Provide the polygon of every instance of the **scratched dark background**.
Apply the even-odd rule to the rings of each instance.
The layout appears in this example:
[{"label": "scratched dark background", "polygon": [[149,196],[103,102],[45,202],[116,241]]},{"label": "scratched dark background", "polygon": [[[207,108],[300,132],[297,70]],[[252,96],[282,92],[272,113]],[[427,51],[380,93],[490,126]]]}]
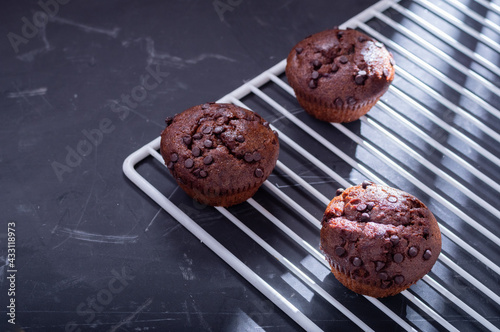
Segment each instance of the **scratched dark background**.
[{"label": "scratched dark background", "polygon": [[[239,0],[174,1],[8,1],[0,7],[0,331],[300,331],[300,327],[126,178],[121,169],[125,158],[160,135],[165,118],[197,104],[215,101],[285,58],[296,42],[313,33],[339,25],[371,5],[376,1],[261,1]],[[498,249],[499,217],[498,172],[500,113],[500,76],[409,20],[392,8],[383,13],[396,24],[402,23],[444,53],[438,55],[377,18],[367,22],[367,27],[402,46],[393,51],[399,71],[390,89],[367,117],[381,129],[361,120],[336,128],[308,117],[293,97],[271,83],[260,88],[347,156],[342,158],[318,143],[280,113],[255,96],[242,99],[245,104],[265,117],[271,124],[303,146],[347,183],[360,183],[370,174],[419,197],[432,210],[439,222],[474,250],[467,249],[448,234],[443,237],[442,255],[428,276],[497,327],[500,323],[498,292],[500,253]],[[356,331],[356,324],[306,286],[214,209],[198,204],[184,194],[159,162],[150,158],[136,165],[139,173],[315,323],[325,330]],[[376,331],[401,331],[401,327],[368,300],[342,287],[328,270],[279,231],[247,202],[228,209],[231,213],[301,269],[344,306]],[[442,294],[427,279],[410,287],[416,301],[401,294],[378,301],[419,331],[445,331],[447,323],[469,332],[484,329],[446,293]],[[278,168],[268,180],[314,216],[311,224],[264,187],[253,198],[313,246],[319,246],[317,225],[326,207]],[[437,16],[418,1],[404,0],[397,3],[438,27],[498,69],[500,62],[499,53]],[[280,160],[327,197],[332,197],[340,184],[286,144],[280,144]],[[480,17],[487,17],[489,28],[454,8],[451,0],[439,0],[438,8],[464,20],[464,26],[481,32],[481,37],[500,41],[500,11],[497,5],[485,6],[476,1],[461,1]],[[16,224],[15,296],[8,294],[7,224]],[[467,273],[493,292],[487,296],[466,279]],[[7,323],[10,299],[16,303],[15,326]],[[448,131],[421,113],[422,107],[450,127]],[[421,132],[410,130],[391,114],[412,121]],[[487,238],[465,219],[469,218],[491,233]],[[439,76],[422,69],[418,59],[435,67]],[[457,159],[476,169],[487,181],[461,166]],[[426,93],[422,86],[437,92],[449,105]],[[480,146],[484,151],[458,138],[458,133]],[[417,301],[427,304],[443,318],[434,315]],[[406,144],[416,155],[411,155],[395,142]],[[480,124],[458,114],[457,107]],[[403,91],[407,99],[400,98],[393,88]],[[377,150],[388,160],[374,156]],[[347,162],[348,157],[365,168]],[[487,266],[477,254],[490,260]]]},{"label": "scratched dark background", "polygon": [[[376,2],[372,0],[356,1],[104,1],[73,1],[53,7],[54,1],[46,8],[54,14],[45,24],[37,13],[43,9],[37,1],[3,1],[0,13],[0,226],[0,252],[5,258],[7,221],[16,223],[16,326],[5,325],[7,298],[6,266],[2,267],[0,282],[1,330],[50,331],[94,330],[99,331],[202,330],[206,331],[254,329],[259,326],[270,331],[298,330],[298,326],[127,180],[121,170],[123,160],[131,153],[159,135],[165,118],[193,105],[218,99],[284,58],[296,42],[308,35],[341,23]],[[151,87],[138,103],[131,101],[126,112],[112,107],[126,103],[122,96],[140,92],[137,87],[146,83]],[[100,126],[106,132],[94,137],[96,144],[77,145]],[[321,318],[351,324],[339,313]],[[34,16],[43,24],[25,28],[26,20],[33,24]],[[256,266],[265,273],[269,257]],[[76,157],[71,153],[79,148],[86,156]],[[206,211],[208,221],[222,219]]]}]

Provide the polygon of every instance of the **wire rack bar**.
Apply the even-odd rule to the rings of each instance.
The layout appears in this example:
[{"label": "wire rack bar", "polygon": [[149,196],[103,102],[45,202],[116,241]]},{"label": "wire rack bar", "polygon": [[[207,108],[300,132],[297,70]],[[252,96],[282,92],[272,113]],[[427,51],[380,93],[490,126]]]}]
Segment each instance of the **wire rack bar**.
[{"label": "wire rack bar", "polygon": [[454,7],[460,11],[465,15],[468,16],[479,23],[483,26],[485,26],[495,31],[495,32],[500,34],[500,27],[499,25],[471,10],[466,6],[458,1],[454,0],[443,0]]},{"label": "wire rack bar", "polygon": [[489,1],[481,0],[475,0],[475,1],[483,6],[489,10],[493,11],[494,12],[499,15],[500,15],[500,6],[496,5],[498,4],[487,2]]},{"label": "wire rack bar", "polygon": [[451,111],[462,117],[474,125],[474,126],[493,139],[500,142],[500,135],[494,130],[489,127],[480,120],[473,115],[469,113],[459,106],[454,104],[436,91],[403,69],[396,65],[398,75],[428,94],[431,97]]},{"label": "wire rack bar", "polygon": [[459,43],[453,38],[444,32],[436,26],[425,20],[422,20],[420,16],[405,8],[398,4],[395,4],[391,7],[407,18],[411,20],[430,32],[435,36],[447,43],[450,46],[454,48],[483,66],[498,76],[500,76],[500,70],[497,66],[487,59],[469,48]]},{"label": "wire rack bar", "polygon": [[500,53],[500,44],[499,44],[487,36],[476,30],[466,25],[458,18],[453,16],[437,6],[426,0],[413,0],[418,4],[432,12],[464,32],[475,38],[491,48],[492,49]]},{"label": "wire rack bar", "polygon": [[[459,139],[470,147],[476,152],[492,162],[494,164],[500,164],[500,159],[467,136],[435,115],[412,98],[394,86],[391,86],[389,90],[413,108],[423,115],[442,129]],[[497,191],[500,191],[500,185],[487,176],[455,153],[445,147],[440,143],[429,135],[425,133],[412,122],[404,118],[400,113],[381,102],[379,105],[383,110],[387,112],[392,116],[397,117],[400,123],[404,124],[408,128],[419,135],[424,141],[432,146],[439,151],[452,159],[468,170],[472,174],[483,181],[486,185],[490,186]]]},{"label": "wire rack bar", "polygon": [[415,42],[434,54],[441,59],[462,73],[466,76],[475,80],[481,84],[494,94],[500,95],[500,89],[478,73],[463,65],[454,58],[416,34],[401,24],[396,22],[382,13],[376,13],[375,16],[388,25],[409,39]]}]

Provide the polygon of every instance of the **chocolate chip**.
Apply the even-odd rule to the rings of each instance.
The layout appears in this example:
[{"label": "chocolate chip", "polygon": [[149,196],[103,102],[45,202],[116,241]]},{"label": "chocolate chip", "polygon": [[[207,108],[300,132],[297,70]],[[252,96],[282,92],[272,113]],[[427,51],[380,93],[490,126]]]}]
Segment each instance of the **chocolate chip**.
[{"label": "chocolate chip", "polygon": [[352,106],[353,105],[356,103],[356,99],[353,97],[351,96],[347,98],[347,103]]},{"label": "chocolate chip", "polygon": [[225,130],[224,127],[220,126],[218,126],[214,128],[213,132],[216,134],[220,134]]},{"label": "chocolate chip", "polygon": [[247,152],[246,154],[245,152],[244,159],[247,162],[251,162],[255,159],[253,159],[253,155],[251,153]]},{"label": "chocolate chip", "polygon": [[184,144],[188,146],[191,144],[192,140],[193,139],[189,136],[184,136],[183,139],[182,138]]},{"label": "chocolate chip", "polygon": [[237,135],[235,139],[239,142],[242,143],[245,141],[245,137],[242,135]]},{"label": "chocolate chip", "polygon": [[360,212],[364,211],[367,207],[367,205],[362,203],[358,205],[357,204],[356,210]]},{"label": "chocolate chip", "polygon": [[208,176],[208,174],[205,170],[201,170],[199,173],[199,176],[202,178],[204,178]]},{"label": "chocolate chip", "polygon": [[423,258],[426,260],[430,259],[432,257],[432,253],[431,250],[427,249],[427,251],[426,249],[423,255]]},{"label": "chocolate chip", "polygon": [[366,41],[367,40],[365,36],[359,36],[358,39],[359,43],[360,41],[361,43]]},{"label": "chocolate chip", "polygon": [[359,70],[357,74],[356,78],[360,77],[361,80],[362,78],[363,82],[367,77],[367,72],[364,70]]},{"label": "chocolate chip", "polygon": [[212,163],[213,161],[213,157],[211,155],[207,155],[203,160],[203,163],[206,165],[208,165]]},{"label": "chocolate chip", "polygon": [[167,167],[168,169],[172,169],[174,165],[174,163],[170,161],[170,162],[167,163]]},{"label": "chocolate chip", "polygon": [[320,76],[318,71],[313,71],[311,75],[312,79],[314,79],[314,80],[319,78],[319,76]]},{"label": "chocolate chip", "polygon": [[166,117],[165,120],[166,125],[169,126],[173,121],[173,117]]},{"label": "chocolate chip", "polygon": [[178,154],[176,153],[172,153],[170,157],[170,161],[175,162],[179,161],[178,160]]},{"label": "chocolate chip", "polygon": [[344,255],[346,252],[346,251],[343,247],[337,246],[335,249],[335,254],[340,257]]},{"label": "chocolate chip", "polygon": [[339,67],[336,63],[333,63],[332,65],[331,72],[332,72],[334,73],[338,71]]},{"label": "chocolate chip", "polygon": [[210,108],[210,104],[206,103],[201,106],[202,109],[206,109]]},{"label": "chocolate chip", "polygon": [[400,275],[398,275],[394,277],[394,282],[399,285],[403,283],[405,279],[404,276]]},{"label": "chocolate chip", "polygon": [[383,69],[383,74],[385,77],[389,77],[390,74],[388,69],[386,68]]},{"label": "chocolate chip", "polygon": [[400,253],[395,253],[397,254],[394,254],[393,258],[394,262],[399,263],[400,263],[404,260],[404,256]]},{"label": "chocolate chip", "polygon": [[202,138],[203,135],[201,133],[197,133],[192,136],[192,137],[194,140],[198,140]]},{"label": "chocolate chip", "polygon": [[311,79],[308,84],[309,88],[314,89],[317,87],[317,82],[313,79]]},{"label": "chocolate chip", "polygon": [[319,60],[315,59],[312,64],[313,64],[314,69],[319,69],[322,65],[322,64]]},{"label": "chocolate chip", "polygon": [[341,39],[344,33],[344,31],[338,31],[337,34],[337,38],[340,39]]},{"label": "chocolate chip", "polygon": [[194,176],[199,177],[200,170],[201,169],[197,168],[192,172]]},{"label": "chocolate chip", "polygon": [[362,85],[364,82],[366,78],[366,76],[358,75],[356,75],[355,78],[355,83],[358,85]]},{"label": "chocolate chip", "polygon": [[378,41],[376,41],[375,44],[377,47],[382,48],[383,47],[383,43],[382,43]]},{"label": "chocolate chip", "polygon": [[370,220],[370,216],[369,214],[365,212],[364,214],[363,212],[360,218],[360,221],[363,222],[368,222]]},{"label": "chocolate chip", "polygon": [[205,134],[210,134],[212,132],[212,128],[210,127],[204,127],[202,131],[204,135]]},{"label": "chocolate chip", "polygon": [[388,201],[392,203],[396,203],[398,201],[397,197],[393,196],[389,196],[387,199]]},{"label": "chocolate chip", "polygon": [[346,189],[342,188],[338,188],[336,191],[335,196],[337,196],[341,195],[344,191]]},{"label": "chocolate chip", "polygon": [[354,257],[352,263],[353,265],[357,267],[361,266],[363,262],[362,261],[359,257]]},{"label": "chocolate chip", "polygon": [[303,49],[304,48],[298,47],[295,49],[297,54],[298,54],[302,53]]},{"label": "chocolate chip", "polygon": [[185,160],[184,165],[187,169],[188,167],[188,169],[193,167],[194,163],[192,159],[189,158]]},{"label": "chocolate chip", "polygon": [[261,160],[261,155],[260,153],[256,151],[256,152],[253,153],[253,159],[254,161],[258,161]]},{"label": "chocolate chip", "polygon": [[414,246],[410,247],[408,251],[408,255],[411,257],[413,257],[417,256],[418,252],[418,248]]},{"label": "chocolate chip", "polygon": [[375,205],[373,202],[368,202],[367,205],[367,211],[371,211]]},{"label": "chocolate chip", "polygon": [[385,280],[384,281],[388,279],[388,274],[384,272],[382,272],[378,274],[378,276],[381,280]]},{"label": "chocolate chip", "polygon": [[268,127],[269,127],[269,122],[265,121],[264,123],[263,121],[263,126]]},{"label": "chocolate chip", "polygon": [[196,157],[200,156],[201,152],[201,149],[197,147],[193,147],[192,151],[192,155],[195,157]]},{"label": "chocolate chip", "polygon": [[254,173],[255,176],[259,178],[263,176],[264,174],[263,170],[261,168],[257,168]]},{"label": "chocolate chip", "polygon": [[366,180],[364,181],[363,181],[361,185],[362,185],[362,188],[365,189],[369,186],[373,184],[373,182],[371,181]]},{"label": "chocolate chip", "polygon": [[339,61],[341,64],[345,64],[349,61],[348,60],[347,56],[343,55],[339,57]]},{"label": "chocolate chip", "polygon": [[396,245],[398,244],[400,240],[398,236],[396,235],[392,235],[390,238],[391,243],[395,246]]},{"label": "chocolate chip", "polygon": [[377,272],[384,268],[386,264],[384,263],[386,262],[378,261],[376,263],[376,267],[375,269]]},{"label": "chocolate chip", "polygon": [[203,143],[206,148],[208,148],[212,147],[213,143],[210,139],[208,139],[203,142]]},{"label": "chocolate chip", "polygon": [[334,102],[337,108],[339,108],[343,107],[343,103],[344,104],[342,99],[339,97],[335,99]]}]

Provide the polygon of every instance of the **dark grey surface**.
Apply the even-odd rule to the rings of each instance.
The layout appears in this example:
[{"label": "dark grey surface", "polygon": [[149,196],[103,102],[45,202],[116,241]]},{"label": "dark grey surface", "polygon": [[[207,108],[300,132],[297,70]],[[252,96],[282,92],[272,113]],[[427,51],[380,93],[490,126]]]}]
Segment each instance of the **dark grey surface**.
[{"label": "dark grey surface", "polygon": [[[41,331],[82,330],[142,331],[161,330],[238,330],[258,326],[270,331],[296,331],[299,327],[125,178],[120,168],[126,156],[159,135],[165,117],[196,104],[216,100],[285,57],[294,44],[309,34],[340,24],[376,1],[240,1],[73,1],[48,8],[56,14],[45,24],[30,30],[28,25],[42,8],[36,1],[8,1],[2,3],[0,15],[0,138],[0,212],[0,253],[5,258],[7,221],[16,223],[16,328],[6,324],[6,265],[2,269],[0,284],[0,324],[9,330]],[[248,250],[248,263],[272,279],[276,269],[269,258],[253,245],[241,239],[242,251]],[[333,309],[322,309],[312,317],[324,324],[335,321],[336,326],[352,329],[354,325]],[[231,234],[213,211],[191,209],[219,234]],[[356,302],[356,295],[343,290],[341,296]],[[229,5],[217,11],[213,3]],[[379,328],[388,319],[382,316]],[[85,156],[75,156],[76,150]]]}]

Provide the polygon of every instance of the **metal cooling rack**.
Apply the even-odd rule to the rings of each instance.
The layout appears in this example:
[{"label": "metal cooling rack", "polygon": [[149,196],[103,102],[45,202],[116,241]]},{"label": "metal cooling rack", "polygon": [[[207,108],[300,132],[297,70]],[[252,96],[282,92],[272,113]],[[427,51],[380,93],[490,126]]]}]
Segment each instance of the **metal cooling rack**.
[{"label": "metal cooling rack", "polygon": [[[275,170],[254,198],[234,208],[213,208],[224,222],[235,225],[230,236],[244,237],[261,248],[281,273],[294,282],[280,283],[259,270],[244,252],[227,243],[202,222],[203,218],[179,203],[186,194],[178,191],[163,162],[159,153],[160,137],[130,155],[124,162],[123,171],[130,180],[298,324],[307,331],[358,327],[363,330],[500,330],[500,249],[500,143],[500,4],[483,0],[468,1],[448,0],[434,1],[416,0],[412,1],[381,1],[343,24],[341,28],[356,28],[383,42],[396,58],[396,78],[389,90],[369,114],[350,124],[327,124],[314,120],[301,110],[283,73],[286,64],[284,60],[219,100],[255,110],[266,118],[279,134],[281,146],[280,157]],[[350,293],[331,277],[328,265],[318,248],[321,215],[336,189],[359,183],[366,179],[400,188],[421,198],[437,217],[443,237],[443,250],[432,271],[408,290],[394,297],[379,300]],[[139,172],[141,165],[148,163],[161,170],[156,180],[150,171]],[[264,220],[267,226],[257,227],[244,216],[251,215],[253,220]]]}]

